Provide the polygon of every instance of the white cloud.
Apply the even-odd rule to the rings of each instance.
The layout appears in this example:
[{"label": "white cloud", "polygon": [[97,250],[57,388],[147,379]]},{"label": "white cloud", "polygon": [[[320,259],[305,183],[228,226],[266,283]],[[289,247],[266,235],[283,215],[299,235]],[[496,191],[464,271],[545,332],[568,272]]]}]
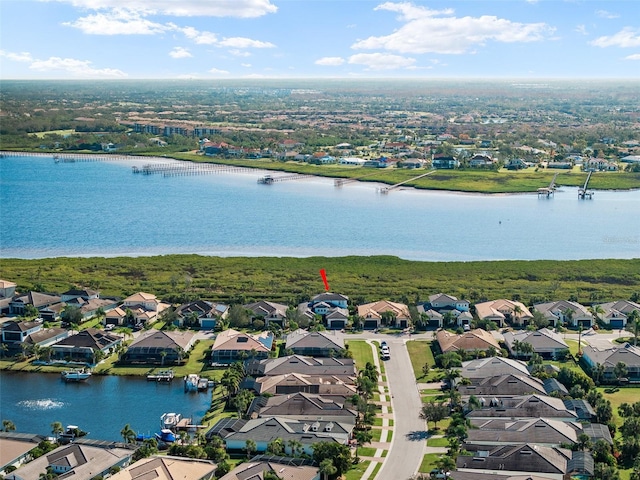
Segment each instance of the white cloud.
[{"label": "white cloud", "polygon": [[229,53],[234,56],[241,57],[247,57],[251,56],[251,53],[250,52],[234,49],[230,50],[229,49]]},{"label": "white cloud", "polygon": [[156,23],[141,17],[139,13],[121,9],[115,9],[107,14],[98,13],[82,17],[73,22],[65,22],[63,25],[79,29],[85,34],[100,35],[153,35],[164,32],[171,29],[171,26]]},{"label": "white cloud", "polygon": [[364,65],[369,70],[390,70],[402,68],[409,68],[413,66],[415,62],[415,59],[390,54],[378,53],[373,53],[371,54],[356,54],[349,57],[348,63],[351,64]]},{"label": "white cloud", "polygon": [[176,59],[193,57],[193,56],[189,51],[189,50],[183,47],[174,47],[174,49],[169,52],[169,56]]},{"label": "white cloud", "polygon": [[620,17],[620,15],[615,13],[609,12],[605,10],[598,10],[597,12],[596,10],[596,15],[602,18],[611,19],[615,19]]},{"label": "white cloud", "polygon": [[[126,7],[130,10],[147,14],[158,14],[172,16],[200,16],[248,18],[259,17],[270,13],[274,13],[279,9],[274,5],[269,0],[152,0],[127,0]],[[120,0],[45,0],[68,3],[76,7],[93,10],[118,9],[122,7],[124,2]]]},{"label": "white cloud", "polygon": [[319,65],[328,66],[339,66],[345,63],[344,59],[340,57],[324,57],[315,61],[315,64]]},{"label": "white cloud", "polygon": [[607,47],[614,46],[626,48],[631,47],[636,47],[640,46],[640,33],[631,27],[625,27],[619,32],[611,36],[602,36],[591,42],[592,45],[600,47]]},{"label": "white cloud", "polygon": [[581,24],[576,26],[575,31],[583,35],[587,35],[588,34],[586,26],[583,24]]},{"label": "white cloud", "polygon": [[230,73],[229,71],[224,70],[215,68],[211,68],[209,71],[209,73],[224,75],[226,75]]},{"label": "white cloud", "polygon": [[117,69],[106,68],[102,69],[97,69],[91,66],[91,61],[80,60],[69,58],[51,57],[46,60],[35,60],[29,67],[30,69],[45,72],[53,72],[58,71],[75,77],[86,78],[120,78],[127,77],[127,74]]},{"label": "white cloud", "polygon": [[246,68],[250,68],[252,65],[248,63],[242,63],[241,66]]},{"label": "white cloud", "polygon": [[394,3],[388,2],[378,6],[375,10],[386,10],[400,13],[398,20],[405,23],[400,28],[386,36],[373,36],[355,43],[351,48],[358,49],[382,49],[404,53],[419,53],[464,54],[479,45],[483,45],[489,40],[506,43],[540,41],[554,30],[545,23],[520,23],[493,16],[469,17],[455,17],[450,9],[438,11],[407,3]]},{"label": "white cloud", "polygon": [[181,29],[182,33],[188,38],[192,40],[197,44],[216,44],[218,41],[217,35],[215,33],[206,31],[203,32],[199,31],[192,27],[186,27]]},{"label": "white cloud", "polygon": [[18,62],[32,62],[33,58],[29,52],[21,52],[17,53],[11,52],[7,52],[3,50],[0,50],[0,57],[4,57],[10,60]]},{"label": "white cloud", "polygon": [[640,53],[636,54],[633,54],[626,57],[625,56],[625,60],[633,60],[640,61]]},{"label": "white cloud", "polygon": [[265,42],[251,39],[243,37],[232,37],[221,40],[219,43],[220,46],[227,47],[243,49],[248,48],[273,48],[276,46],[269,42]]}]

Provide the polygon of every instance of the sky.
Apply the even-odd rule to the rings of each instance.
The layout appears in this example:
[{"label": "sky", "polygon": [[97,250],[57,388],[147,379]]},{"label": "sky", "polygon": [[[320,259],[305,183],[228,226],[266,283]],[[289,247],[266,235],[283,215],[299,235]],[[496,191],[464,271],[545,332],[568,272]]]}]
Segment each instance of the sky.
[{"label": "sky", "polygon": [[0,79],[156,79],[269,78],[609,78],[640,79],[640,0],[459,0],[437,1],[309,0],[0,0]]}]

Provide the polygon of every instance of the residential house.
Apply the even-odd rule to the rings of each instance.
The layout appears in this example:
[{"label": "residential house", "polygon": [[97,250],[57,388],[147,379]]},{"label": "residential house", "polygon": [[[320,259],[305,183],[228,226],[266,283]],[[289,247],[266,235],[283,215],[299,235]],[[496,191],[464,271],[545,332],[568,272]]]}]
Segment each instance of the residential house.
[{"label": "residential house", "polygon": [[259,360],[268,358],[273,346],[274,336],[272,332],[268,331],[264,331],[257,335],[240,332],[233,329],[229,329],[217,335],[212,350],[212,359],[214,364],[226,364],[245,359]]},{"label": "residential house", "polygon": [[474,154],[468,162],[470,167],[477,168],[487,168],[493,166],[496,161],[488,155],[480,154]]},{"label": "residential house", "polygon": [[462,362],[461,377],[470,379],[491,377],[505,375],[517,375],[530,376],[530,373],[525,362],[517,360],[501,357],[487,357],[489,358],[478,359]]},{"label": "residential house", "polygon": [[130,310],[134,313],[135,319],[138,324],[146,325],[154,323],[158,319],[158,315],[171,306],[169,304],[161,302],[155,295],[143,292],[139,292],[124,299],[122,303],[121,308]]},{"label": "residential house", "polygon": [[19,344],[25,341],[28,336],[42,329],[42,321],[10,321],[2,324],[2,342],[9,344]]},{"label": "residential house", "polygon": [[579,399],[565,398],[563,402],[566,408],[570,411],[575,413],[576,417],[579,421],[586,421],[591,422],[596,420],[597,416],[593,408],[587,400],[583,399]]},{"label": "residential house", "polygon": [[296,355],[302,355],[318,357],[323,357],[340,356],[341,352],[345,350],[344,336],[338,332],[332,331],[308,331],[299,329],[287,335],[285,349],[292,352]]},{"label": "residential house", "polygon": [[[124,326],[130,325],[127,317],[128,313],[127,310],[121,307],[116,307],[105,312],[104,323],[105,325]],[[133,311],[132,314],[132,324],[135,324],[133,317]]]},{"label": "residential house", "polygon": [[457,387],[460,395],[473,395],[481,398],[483,403],[485,397],[489,397],[501,395],[515,396],[519,395],[536,394],[547,395],[548,393],[543,382],[532,376],[508,374],[488,377],[479,377],[471,379],[468,385],[461,384]]},{"label": "residential house", "polygon": [[332,330],[344,330],[348,324],[349,318],[348,310],[345,308],[335,307],[337,308],[333,308],[324,315],[324,319],[327,329]]},{"label": "residential house", "polygon": [[44,320],[53,321],[57,319],[61,310],[64,306],[59,296],[30,291],[27,294],[13,298],[9,305],[9,311],[11,315],[25,315],[27,305],[31,305],[39,311],[40,317]]},{"label": "residential house", "polygon": [[452,156],[444,156],[434,155],[431,162],[433,169],[453,169],[457,168],[461,163]]},{"label": "residential house", "polygon": [[108,476],[114,467],[122,468],[130,463],[134,450],[126,448],[120,448],[110,444],[101,447],[76,443],[72,443],[57,448],[50,452],[22,466],[15,471],[5,476],[5,480],[38,480],[49,467],[53,473],[61,478],[72,478],[76,480],[91,480],[97,477]]},{"label": "residential house", "polygon": [[321,480],[321,475],[317,466],[313,466],[312,460],[307,460],[300,458],[276,457],[269,455],[255,456],[248,462],[242,463],[219,479],[222,480],[264,480],[266,472],[274,473],[278,478],[286,480]]},{"label": "residential house", "polygon": [[601,349],[590,345],[584,346],[582,350],[583,354],[582,358],[590,368],[595,368],[598,364],[604,366],[604,371],[603,380],[612,382],[616,380],[615,368],[618,363],[623,363],[626,367],[627,372],[626,377],[629,382],[635,383],[640,382],[640,348],[629,343],[604,349]]},{"label": "residential house", "polygon": [[39,446],[37,445],[44,440],[44,437],[36,435],[12,432],[0,432],[0,476],[6,476],[8,472],[19,467],[31,459],[31,451]]},{"label": "residential house", "polygon": [[506,321],[515,326],[522,326],[526,325],[533,319],[533,315],[523,303],[506,299],[500,299],[479,303],[475,305],[477,317],[481,320],[495,322],[499,327],[503,327]]},{"label": "residential house", "polygon": [[508,419],[539,418],[550,418],[563,421],[577,421],[579,418],[576,412],[567,407],[561,399],[544,395],[536,394],[526,394],[528,395],[504,396],[497,396],[486,400],[484,404],[478,407],[474,406],[468,406],[471,410],[466,413],[467,418],[501,418]]},{"label": "residential house", "polygon": [[185,353],[189,351],[195,342],[196,338],[195,333],[188,331],[161,331],[153,329],[144,332],[130,344],[121,358],[121,362],[130,363],[159,364],[161,365],[178,364],[185,358]]},{"label": "residential house", "polygon": [[196,327],[205,330],[213,330],[216,326],[218,319],[225,319],[228,315],[230,306],[223,304],[201,300],[186,303],[181,305],[175,310],[176,318],[174,324],[180,327],[187,326],[191,328]]},{"label": "residential house", "polygon": [[67,305],[79,308],[83,318],[90,318],[96,315],[99,310],[105,311],[116,307],[118,302],[114,300],[103,299],[99,297],[99,292],[88,289],[71,289],[61,294],[61,300]]},{"label": "residential house", "polygon": [[66,303],[72,300],[80,298],[86,301],[99,298],[99,292],[94,290],[86,289],[79,289],[73,288],[61,294],[61,301]]},{"label": "residential house", "polygon": [[348,320],[348,297],[343,295],[329,292],[325,292],[315,296],[308,302],[300,304],[298,308],[300,312],[307,316],[308,318],[312,318],[316,315],[320,315],[328,328],[337,329],[342,329],[346,327]]},{"label": "residential house", "polygon": [[123,342],[123,338],[121,336],[93,328],[88,328],[64,339],[56,343],[51,346],[53,350],[52,358],[63,360],[68,360],[85,362],[91,364],[95,363],[97,352],[101,352],[105,355],[107,355]]},{"label": "residential house", "polygon": [[559,301],[534,304],[533,308],[542,314],[548,319],[553,326],[561,325],[566,323],[573,327],[577,327],[581,326],[587,329],[592,327],[594,323],[593,316],[586,307],[576,302],[564,300]]},{"label": "residential house", "polygon": [[287,311],[289,307],[286,305],[274,302],[261,300],[257,302],[247,304],[243,306],[246,309],[251,311],[253,319],[262,319],[265,323],[265,328],[269,328],[270,324],[275,324],[284,329],[287,325]]},{"label": "residential house", "polygon": [[70,336],[72,333],[71,331],[63,328],[51,327],[53,328],[43,328],[27,336],[23,343],[27,345],[37,345],[40,347],[44,347],[52,345]]},{"label": "residential house", "polygon": [[535,331],[510,331],[503,334],[504,340],[510,353],[515,356],[519,357],[523,356],[530,357],[533,353],[526,353],[515,349],[516,342],[530,344],[533,348],[533,352],[538,354],[544,358],[551,359],[556,359],[569,350],[569,347],[559,334],[546,328]]},{"label": "residential house", "polygon": [[434,328],[443,328],[443,315],[434,310],[430,308],[426,307],[426,311],[424,303],[417,306],[417,310],[423,322],[426,321],[428,326]]},{"label": "residential house", "polygon": [[312,421],[299,420],[285,417],[261,417],[256,419],[246,420],[231,418],[220,419],[206,434],[207,438],[218,436],[224,440],[227,450],[233,452],[241,452],[245,450],[246,441],[250,439],[256,443],[256,453],[265,453],[268,443],[280,438],[285,446],[285,453],[291,453],[289,442],[293,440],[302,443],[301,451],[309,455],[313,455],[313,445],[322,442],[334,442],[345,445],[349,443],[354,427],[354,423],[345,423],[316,419]]},{"label": "residential house", "polygon": [[455,334],[445,330],[438,330],[436,334],[436,338],[442,352],[445,353],[453,351],[462,351],[466,352],[483,351],[491,351],[493,356],[502,349],[492,334],[482,329],[476,329],[460,334]]},{"label": "residential house", "polygon": [[264,376],[256,378],[247,378],[242,384],[242,388],[250,389],[254,391],[259,395],[282,395],[293,394],[300,392],[319,394],[328,398],[340,397],[343,401],[351,397],[357,393],[355,385],[355,376],[352,377],[343,375],[313,375],[298,373],[288,373],[272,376]]},{"label": "residential house", "polygon": [[370,329],[379,328],[383,325],[390,327],[403,329],[408,328],[411,324],[411,320],[408,306],[404,304],[385,300],[379,301],[358,306],[357,311],[358,316],[363,319],[365,329]]},{"label": "residential house", "polygon": [[298,149],[303,146],[304,146],[304,143],[291,139],[285,139],[279,143],[278,144],[278,149],[287,151],[292,150]]},{"label": "residential house", "polygon": [[331,357],[317,358],[298,355],[291,355],[283,357],[264,359],[262,360],[256,359],[248,361],[245,368],[248,375],[255,376],[272,376],[295,373],[310,375],[334,376],[346,380],[356,376],[356,368],[354,360],[350,358],[337,358]]},{"label": "residential house", "polygon": [[15,294],[15,292],[17,285],[16,283],[9,281],[0,279],[0,298],[12,298]]},{"label": "residential house", "polygon": [[[453,318],[458,326],[462,326],[465,324],[470,325],[472,317],[468,315],[463,316],[464,324],[462,320],[458,321],[458,319],[463,312],[469,312],[470,303],[466,300],[459,300],[457,297],[441,293],[428,296],[430,300],[422,305],[422,311],[434,310],[443,316],[443,320],[446,324],[446,317],[449,316]],[[449,325],[444,325],[442,326],[446,327]]]},{"label": "residential house", "polygon": [[479,471],[485,473],[489,473],[497,471],[514,475],[519,474],[536,474],[552,480],[563,480],[568,470],[568,463],[572,456],[571,450],[555,447],[550,447],[529,443],[525,444],[489,446],[469,444],[465,443],[462,448],[469,453],[465,455],[459,455],[456,460],[457,469],[463,471]]},{"label": "residential house", "polygon": [[533,418],[513,420],[502,418],[471,420],[471,426],[468,430],[468,436],[465,442],[469,444],[490,445],[514,445],[528,442],[550,447],[577,443],[578,433],[582,431],[581,425],[575,421],[575,424],[554,419],[542,418]]},{"label": "residential house", "polygon": [[255,397],[249,408],[247,413],[250,418],[267,417],[283,417],[301,420],[314,421],[319,418],[330,421],[355,424],[358,413],[351,404],[346,405],[342,397],[338,398],[309,393],[299,392],[293,394],[279,395],[271,397],[261,396]]},{"label": "residential house", "polygon": [[608,325],[613,329],[625,329],[629,316],[633,311],[637,311],[640,315],[640,304],[627,300],[617,300],[619,301],[605,303],[595,306],[594,310],[601,321]]},{"label": "residential house", "polygon": [[146,480],[150,479],[167,480],[214,480],[217,465],[210,461],[206,460],[168,456],[154,456],[147,458],[143,458],[114,474],[109,477],[112,480]]}]

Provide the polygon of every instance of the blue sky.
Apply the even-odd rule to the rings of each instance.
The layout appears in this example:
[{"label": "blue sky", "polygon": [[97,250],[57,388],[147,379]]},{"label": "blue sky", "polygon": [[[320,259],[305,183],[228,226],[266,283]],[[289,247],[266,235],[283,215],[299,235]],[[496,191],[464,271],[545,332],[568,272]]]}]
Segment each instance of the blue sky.
[{"label": "blue sky", "polygon": [[463,1],[269,0],[0,0],[0,79],[79,79],[276,78],[488,78],[640,78],[640,1],[540,0]]}]

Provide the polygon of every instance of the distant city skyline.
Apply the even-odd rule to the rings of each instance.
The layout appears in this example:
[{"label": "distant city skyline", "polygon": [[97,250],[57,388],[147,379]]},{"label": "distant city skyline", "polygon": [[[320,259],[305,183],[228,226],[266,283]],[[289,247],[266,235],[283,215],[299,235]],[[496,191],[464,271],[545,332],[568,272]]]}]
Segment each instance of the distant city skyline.
[{"label": "distant city skyline", "polygon": [[288,78],[605,78],[640,79],[640,1],[538,0],[465,1],[273,0],[0,0],[0,79],[191,79]]}]

